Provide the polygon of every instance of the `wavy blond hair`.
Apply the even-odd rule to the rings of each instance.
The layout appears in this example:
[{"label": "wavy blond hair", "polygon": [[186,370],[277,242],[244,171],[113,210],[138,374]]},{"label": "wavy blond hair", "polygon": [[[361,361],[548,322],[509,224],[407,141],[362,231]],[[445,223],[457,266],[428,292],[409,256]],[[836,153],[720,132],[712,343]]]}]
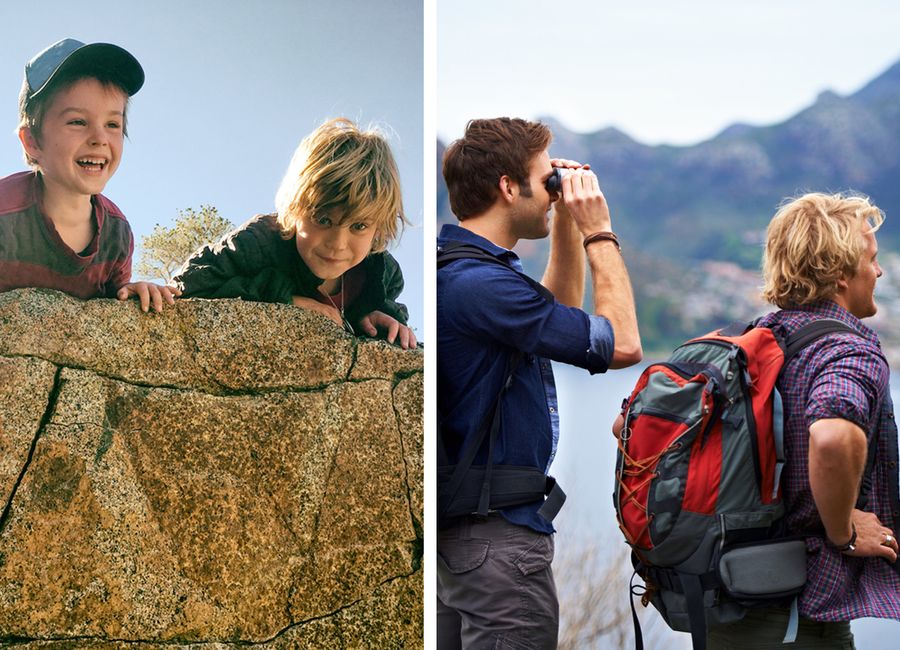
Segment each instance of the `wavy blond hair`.
[{"label": "wavy blond hair", "polygon": [[404,217],[398,169],[385,136],[376,127],[361,131],[349,118],[335,118],[324,123],[301,141],[276,194],[275,202],[282,235],[287,240],[295,235],[297,224],[301,219],[337,212],[340,216],[339,224],[349,220],[366,222],[377,230],[372,245],[372,252],[383,251],[389,243],[397,238],[404,224],[410,223]]},{"label": "wavy blond hair", "polygon": [[876,232],[884,220],[884,213],[864,195],[810,193],[784,202],[768,226],[762,265],[764,284],[762,295],[765,300],[781,308],[807,304],[817,300],[832,298],[838,291],[838,281],[855,276],[865,245],[863,232]]}]

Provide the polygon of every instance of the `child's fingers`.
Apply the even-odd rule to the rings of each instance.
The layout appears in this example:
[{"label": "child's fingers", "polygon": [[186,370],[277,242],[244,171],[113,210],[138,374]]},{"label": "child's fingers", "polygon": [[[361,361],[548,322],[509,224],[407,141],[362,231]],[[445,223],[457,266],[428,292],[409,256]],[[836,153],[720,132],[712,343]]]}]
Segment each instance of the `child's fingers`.
[{"label": "child's fingers", "polygon": [[129,290],[127,286],[123,286],[118,290],[116,295],[117,299],[121,301],[128,300],[130,294]]},{"label": "child's fingers", "polygon": [[340,312],[335,308],[331,306],[323,306],[325,310],[325,315],[335,323],[339,326],[343,327],[343,320]]},{"label": "child's fingers", "polygon": [[362,319],[361,324],[363,329],[366,334],[372,337],[377,337],[377,329],[373,323],[371,316],[367,316]]},{"label": "child's fingers", "polygon": [[399,335],[400,333],[400,344],[403,349],[409,349],[415,346],[415,338],[410,327],[402,326],[401,325]]},{"label": "child's fingers", "polygon": [[133,286],[133,290],[138,296],[142,311],[147,312],[149,311],[150,303],[150,297],[148,288],[145,283],[139,283]]},{"label": "child's fingers", "polygon": [[389,343],[394,343],[400,328],[400,324],[396,319],[392,319],[388,326],[388,331],[386,339]]},{"label": "child's fingers", "polygon": [[163,298],[160,289],[157,285],[151,284],[148,287],[149,296],[154,312],[160,313],[163,309]]}]

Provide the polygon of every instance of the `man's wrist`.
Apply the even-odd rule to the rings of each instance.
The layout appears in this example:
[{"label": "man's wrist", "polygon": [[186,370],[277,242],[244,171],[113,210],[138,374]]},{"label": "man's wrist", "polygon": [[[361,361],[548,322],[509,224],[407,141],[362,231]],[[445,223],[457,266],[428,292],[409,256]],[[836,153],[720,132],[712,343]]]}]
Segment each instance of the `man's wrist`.
[{"label": "man's wrist", "polygon": [[851,534],[848,541],[842,544],[833,542],[826,532],[826,541],[829,546],[841,552],[851,552],[855,550],[857,538],[857,531],[855,525],[851,521]]},{"label": "man's wrist", "polygon": [[601,230],[589,234],[584,238],[583,243],[584,248],[587,249],[589,245],[599,242],[610,242],[615,245],[616,249],[621,252],[621,248],[616,234],[610,230]]},{"label": "man's wrist", "polygon": [[611,221],[602,221],[588,225],[586,224],[576,224],[580,233],[584,238],[595,232],[608,231],[612,231]]}]

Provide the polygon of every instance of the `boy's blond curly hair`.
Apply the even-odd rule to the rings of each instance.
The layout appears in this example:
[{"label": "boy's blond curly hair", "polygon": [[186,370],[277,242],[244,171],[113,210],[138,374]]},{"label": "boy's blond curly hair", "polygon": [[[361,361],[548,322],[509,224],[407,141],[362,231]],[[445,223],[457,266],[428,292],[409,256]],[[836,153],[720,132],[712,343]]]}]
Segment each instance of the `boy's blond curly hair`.
[{"label": "boy's blond curly hair", "polygon": [[865,245],[863,232],[876,232],[884,220],[884,213],[864,195],[809,193],[784,202],[768,226],[762,265],[764,280],[762,295],[765,300],[781,308],[806,304],[823,299],[831,299],[838,291],[838,281],[855,276]]},{"label": "boy's blond curly hair", "polygon": [[376,230],[372,245],[372,252],[383,251],[398,235],[406,221],[403,210],[398,170],[386,138],[375,127],[362,131],[348,118],[336,118],[325,122],[303,140],[295,152],[288,169],[276,194],[276,207],[282,235],[287,240],[295,235],[299,220],[337,212],[341,223],[350,219],[367,223]]}]

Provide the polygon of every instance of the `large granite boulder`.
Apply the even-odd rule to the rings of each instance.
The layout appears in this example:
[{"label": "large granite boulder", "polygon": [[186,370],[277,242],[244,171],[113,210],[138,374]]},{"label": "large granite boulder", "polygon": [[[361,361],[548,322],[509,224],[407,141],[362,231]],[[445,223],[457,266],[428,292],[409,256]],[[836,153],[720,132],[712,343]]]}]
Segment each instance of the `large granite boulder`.
[{"label": "large granite boulder", "polygon": [[422,353],[351,337],[319,315],[288,306],[232,301],[183,300],[160,314],[143,314],[134,302],[82,301],[47,290],[20,290],[0,295],[0,489],[4,508],[0,520],[0,639],[42,648],[227,648],[249,645],[264,648],[413,648],[422,646]]}]

